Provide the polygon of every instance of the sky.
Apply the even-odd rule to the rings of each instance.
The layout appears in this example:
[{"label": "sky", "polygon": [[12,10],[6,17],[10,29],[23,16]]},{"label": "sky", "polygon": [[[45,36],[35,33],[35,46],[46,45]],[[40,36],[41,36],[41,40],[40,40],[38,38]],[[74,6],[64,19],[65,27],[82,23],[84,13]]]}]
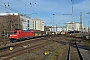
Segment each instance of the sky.
[{"label": "sky", "polygon": [[[89,8],[90,4],[90,0],[0,0],[0,13],[9,12],[17,12],[21,14],[25,14],[31,17],[32,18],[38,18],[44,21],[45,25],[50,26],[58,24],[56,25],[60,27],[65,26],[63,25],[67,22],[80,22],[80,11],[82,14],[82,22],[85,27],[88,27],[90,24],[90,14],[86,14],[89,12],[90,12],[90,6]],[[7,8],[5,8],[5,4],[6,6]],[[73,9],[72,11],[72,7],[73,5]],[[10,9],[11,7],[13,9]],[[9,9],[7,9],[8,7]],[[73,14],[72,12],[73,10]],[[73,15],[70,15],[71,14]]]}]

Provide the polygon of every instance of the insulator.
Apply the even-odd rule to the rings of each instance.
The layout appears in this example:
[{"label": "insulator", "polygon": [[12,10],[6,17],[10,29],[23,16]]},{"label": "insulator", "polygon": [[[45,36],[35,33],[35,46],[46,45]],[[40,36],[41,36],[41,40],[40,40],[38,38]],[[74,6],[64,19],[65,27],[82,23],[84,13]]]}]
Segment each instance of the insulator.
[{"label": "insulator", "polygon": [[6,8],[6,4],[4,2],[4,4]]},{"label": "insulator", "polygon": [[35,4],[36,4],[36,3],[35,2]]},{"label": "insulator", "polygon": [[30,4],[31,6],[31,3]]},{"label": "insulator", "polygon": [[8,6],[10,6],[9,3],[8,1]]}]

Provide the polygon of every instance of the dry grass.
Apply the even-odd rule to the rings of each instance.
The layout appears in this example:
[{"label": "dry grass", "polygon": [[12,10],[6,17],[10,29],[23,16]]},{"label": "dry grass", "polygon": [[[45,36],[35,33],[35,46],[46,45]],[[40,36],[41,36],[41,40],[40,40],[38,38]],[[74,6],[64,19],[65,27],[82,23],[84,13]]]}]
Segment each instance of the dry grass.
[{"label": "dry grass", "polygon": [[[65,51],[66,47],[66,46],[62,47],[58,47],[56,51],[51,55],[51,58],[50,56],[48,60],[61,60],[65,59],[65,56],[62,56]],[[66,53],[65,52],[65,54],[66,54]]]},{"label": "dry grass", "polygon": [[90,40],[85,40],[81,42],[83,46],[87,47],[90,51]]},{"label": "dry grass", "polygon": [[0,42],[3,42],[3,37],[0,37]]}]

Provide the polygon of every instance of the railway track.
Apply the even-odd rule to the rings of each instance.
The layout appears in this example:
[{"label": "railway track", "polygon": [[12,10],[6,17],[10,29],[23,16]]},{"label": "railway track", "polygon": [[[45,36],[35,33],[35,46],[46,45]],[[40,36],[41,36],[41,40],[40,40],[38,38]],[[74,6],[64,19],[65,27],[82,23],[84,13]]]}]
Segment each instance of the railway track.
[{"label": "railway track", "polygon": [[76,42],[76,40],[72,41],[71,42],[70,40],[69,45],[68,51],[67,60],[83,60],[83,58],[79,50],[78,46]]},{"label": "railway track", "polygon": [[[40,38],[36,40],[27,40],[22,42],[18,42],[12,45],[12,47],[14,47],[14,49],[11,51],[9,49],[5,48],[5,49],[0,50],[0,59],[2,59],[2,60],[9,60],[10,58],[11,60],[15,58],[18,58],[19,56],[22,56],[22,53],[24,55],[26,53],[30,52],[31,51],[37,50],[43,48],[45,46],[55,43],[62,44],[65,45],[68,44],[68,41],[71,41],[69,44],[68,57],[67,57],[67,60],[69,60],[69,59],[71,60],[75,58],[79,58],[74,60],[80,60],[79,55],[78,55],[78,52],[76,54],[77,49],[75,44],[75,41],[71,41],[71,40],[73,40],[73,38],[67,38],[63,36],[59,36],[57,37],[58,36],[54,37],[53,36],[51,38],[49,37],[50,39],[45,40],[46,38],[42,38],[41,39]],[[24,48],[24,47],[21,47],[21,46],[28,46]],[[72,56],[76,56],[76,57],[72,58]],[[11,47],[11,45],[8,48],[10,48]],[[27,45],[30,44],[30,46]],[[60,41],[59,39],[61,39]],[[65,38],[63,39],[63,38]],[[35,43],[35,42],[37,42]],[[32,45],[32,44],[34,44]],[[72,55],[72,54],[74,54]],[[38,42],[39,42],[39,43]],[[66,51],[67,52],[67,51]],[[74,51],[74,52],[73,51]],[[66,53],[65,53],[66,54]],[[77,55],[77,56],[76,55]],[[66,58],[65,59],[66,59]]]},{"label": "railway track", "polygon": [[0,55],[0,58],[4,58],[4,60],[9,60],[11,58],[18,56],[27,52],[28,51],[29,51],[42,47],[46,45],[52,44],[53,42],[54,41],[48,42],[49,41],[46,42],[32,46],[31,47],[23,48],[13,51]]},{"label": "railway track", "polygon": [[0,48],[0,52],[4,51],[10,48],[11,47],[16,47],[22,45],[31,43],[35,41],[38,41],[39,39],[39,41],[43,39],[44,38],[46,37],[40,37],[42,38],[38,38],[29,40],[22,41],[20,42],[10,43],[5,46],[1,47]]},{"label": "railway track", "polygon": [[14,51],[21,49],[24,49],[25,47],[23,46],[30,46],[28,45],[32,46],[36,44],[37,43],[38,45],[38,42],[42,41],[40,42],[46,41],[42,38],[38,38],[36,39],[28,40],[20,42],[18,42],[10,44],[7,46],[0,48],[0,56],[4,54],[8,55],[9,54],[13,51],[10,51],[10,47],[11,47],[15,48],[12,50]]},{"label": "railway track", "polygon": [[[45,40],[46,38],[45,37],[42,37],[42,38],[32,39],[32,40],[27,40],[22,42],[17,42],[17,43],[14,43],[10,45],[3,48],[1,48],[1,50],[0,50],[0,58],[6,58],[8,55],[10,59],[10,53],[12,55],[13,54],[14,56],[16,55],[17,57],[19,54],[16,52],[23,51],[24,50],[25,51],[25,50],[28,50],[28,48],[30,48],[31,49],[33,47],[40,45],[42,46],[43,43],[44,45],[48,45],[48,41],[47,40]],[[13,47],[15,49],[12,51],[9,50],[10,47]],[[24,48],[24,46],[28,46],[28,48]],[[47,41],[46,43],[43,42]],[[28,45],[30,45],[29,47]],[[39,44],[42,43],[42,44]],[[34,46],[34,45],[36,45]],[[8,58],[6,60],[7,60]],[[39,42],[39,43],[38,42]],[[47,43],[47,44],[46,43]],[[49,43],[50,44],[50,43]],[[25,52],[24,52],[25,53]],[[16,54],[17,53],[17,54]],[[15,55],[14,54],[15,54]]]},{"label": "railway track", "polygon": [[[11,42],[8,43],[4,46],[5,45],[1,46],[0,47],[0,52],[2,52],[9,49],[11,47],[16,47],[21,45],[22,43],[22,45],[34,42],[35,40],[37,43],[38,39],[39,41],[43,39],[44,40],[48,39],[50,36],[48,37],[39,37],[28,40],[20,41],[21,42],[9,43]],[[51,35],[51,37],[52,37],[52,36]]]}]

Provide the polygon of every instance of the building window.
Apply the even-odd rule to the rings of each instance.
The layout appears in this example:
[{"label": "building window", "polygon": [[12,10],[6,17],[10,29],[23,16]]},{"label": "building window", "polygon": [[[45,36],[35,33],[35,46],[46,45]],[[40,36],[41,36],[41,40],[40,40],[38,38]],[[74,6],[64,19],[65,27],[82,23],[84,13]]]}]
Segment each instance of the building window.
[{"label": "building window", "polygon": [[27,23],[29,23],[29,20],[27,20]]},{"label": "building window", "polygon": [[35,30],[36,28],[36,20],[35,22]]},{"label": "building window", "polygon": [[29,28],[28,29],[29,31]]},{"label": "building window", "polygon": [[33,30],[34,28],[34,20],[33,22]]},{"label": "building window", "polygon": [[29,28],[29,23],[28,26]]}]

